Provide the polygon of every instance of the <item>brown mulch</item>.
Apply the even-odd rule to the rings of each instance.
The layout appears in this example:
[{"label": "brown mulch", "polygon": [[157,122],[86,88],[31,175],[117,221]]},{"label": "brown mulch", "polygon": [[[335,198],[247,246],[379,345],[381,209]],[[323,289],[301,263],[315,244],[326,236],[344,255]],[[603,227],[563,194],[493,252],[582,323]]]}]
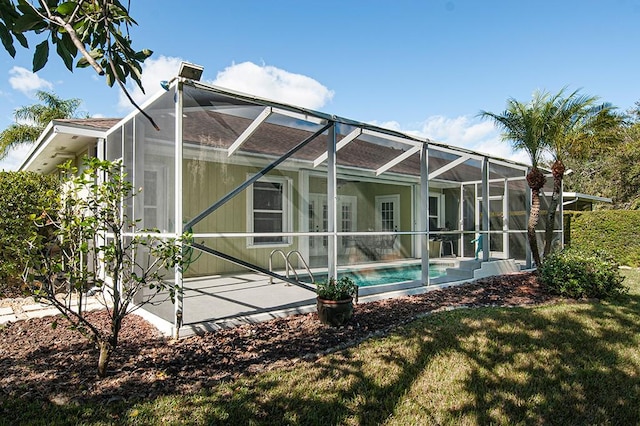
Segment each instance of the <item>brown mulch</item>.
[{"label": "brown mulch", "polygon": [[[20,321],[0,327],[0,400],[6,397],[36,399],[62,404],[71,402],[90,401],[106,402],[154,397],[171,393],[192,393],[226,379],[315,358],[320,355],[353,345],[369,337],[385,334],[397,327],[434,311],[461,307],[538,305],[559,300],[543,289],[533,273],[521,273],[482,279],[469,284],[428,292],[423,294],[356,305],[354,316],[347,327],[332,328],[322,325],[315,314],[298,315],[172,341],[163,338],[154,327],[138,316],[130,315],[125,319],[118,348],[111,361],[108,378],[96,378],[97,352],[81,335],[61,325],[52,329],[53,317]],[[88,313],[96,320],[107,320],[106,311]]]}]

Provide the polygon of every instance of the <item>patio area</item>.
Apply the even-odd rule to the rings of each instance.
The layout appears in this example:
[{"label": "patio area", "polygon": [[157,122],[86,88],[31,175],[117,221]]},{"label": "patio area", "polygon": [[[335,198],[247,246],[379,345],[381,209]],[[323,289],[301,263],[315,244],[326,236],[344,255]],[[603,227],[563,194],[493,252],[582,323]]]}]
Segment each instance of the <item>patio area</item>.
[{"label": "patio area", "polygon": [[[303,313],[316,312],[316,295],[314,291],[274,278],[272,283],[268,275],[250,272],[184,279],[182,305],[184,312],[182,325],[179,332],[181,337],[252,323],[256,323]],[[419,279],[359,287],[359,303],[363,303],[409,295],[420,294],[445,287],[455,286],[469,281],[473,278],[460,276],[459,266],[474,259],[443,258],[433,260],[432,265],[445,274],[433,279],[431,286],[424,286]],[[176,305],[167,300],[158,304],[146,306],[137,313],[152,323],[166,335],[173,335],[175,325],[164,318],[173,318]],[[414,268],[420,265],[414,261],[405,261],[399,265],[398,262],[379,262],[351,269],[348,273],[353,274],[360,270],[360,275],[391,268],[401,269],[403,264],[406,268]],[[311,271],[317,276],[326,276],[326,269],[315,268]],[[274,272],[285,274],[284,270]]]}]

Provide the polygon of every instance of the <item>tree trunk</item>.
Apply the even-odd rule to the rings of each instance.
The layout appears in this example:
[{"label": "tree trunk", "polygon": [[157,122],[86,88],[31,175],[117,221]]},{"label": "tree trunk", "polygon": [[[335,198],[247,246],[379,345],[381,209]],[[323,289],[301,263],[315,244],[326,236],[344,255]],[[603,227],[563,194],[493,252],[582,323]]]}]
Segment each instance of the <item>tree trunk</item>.
[{"label": "tree trunk", "polygon": [[105,377],[106,375],[108,365],[113,349],[111,343],[106,340],[99,340],[99,348],[98,373],[99,377]]},{"label": "tree trunk", "polygon": [[539,219],[540,203],[540,191],[544,186],[546,179],[544,175],[537,167],[533,167],[526,177],[527,181],[532,192],[532,196],[530,214],[528,223],[527,232],[530,247],[534,261],[537,267],[541,267],[541,263],[536,234],[536,228]]},{"label": "tree trunk", "polygon": [[565,170],[565,166],[561,160],[556,160],[552,167],[552,171],[554,182],[552,197],[547,214],[547,221],[545,229],[545,244],[543,257],[546,257],[551,251],[554,234],[556,211],[561,199],[561,195],[562,183]]},{"label": "tree trunk", "polygon": [[539,190],[532,190],[532,201],[530,214],[527,231],[529,242],[530,248],[532,253],[533,259],[537,267],[541,266],[541,262],[537,239],[536,234],[536,227],[539,219],[540,203],[540,194]]}]

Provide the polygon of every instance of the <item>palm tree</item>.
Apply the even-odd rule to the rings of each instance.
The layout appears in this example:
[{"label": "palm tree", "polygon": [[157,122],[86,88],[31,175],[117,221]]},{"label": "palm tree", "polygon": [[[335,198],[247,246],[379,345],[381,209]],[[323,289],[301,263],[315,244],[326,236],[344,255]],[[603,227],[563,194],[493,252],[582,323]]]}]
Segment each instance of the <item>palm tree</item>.
[{"label": "palm tree", "polygon": [[525,178],[532,192],[530,212],[527,229],[529,244],[535,264],[540,267],[541,263],[536,234],[536,227],[539,220],[540,204],[540,192],[546,182],[546,178],[539,167],[545,146],[545,132],[549,116],[554,112],[550,106],[554,104],[547,93],[536,91],[531,102],[524,104],[512,98],[508,99],[505,111],[500,114],[483,111],[478,114],[483,118],[493,119],[495,124],[502,129],[502,139],[511,143],[512,149],[525,151],[528,155],[531,162],[531,168]]},{"label": "palm tree", "polygon": [[549,107],[552,113],[548,120],[544,137],[545,148],[551,155],[551,169],[554,182],[551,200],[547,214],[547,221],[545,231],[545,244],[543,256],[545,257],[550,253],[552,245],[556,211],[561,198],[562,184],[566,169],[565,162],[568,158],[579,156],[586,146],[592,143],[595,134],[605,131],[620,124],[620,119],[612,113],[614,108],[609,104],[605,103],[597,105],[598,98],[594,96],[580,95],[578,89],[565,98],[563,89],[551,99]]},{"label": "palm tree", "polygon": [[14,118],[16,122],[8,127],[0,133],[0,160],[4,159],[10,150],[15,147],[22,144],[35,142],[50,121],[58,119],[74,118],[81,103],[81,99],[74,99],[64,100],[60,98],[53,93],[42,91],[37,91],[36,96],[42,103],[18,108],[14,113]]}]

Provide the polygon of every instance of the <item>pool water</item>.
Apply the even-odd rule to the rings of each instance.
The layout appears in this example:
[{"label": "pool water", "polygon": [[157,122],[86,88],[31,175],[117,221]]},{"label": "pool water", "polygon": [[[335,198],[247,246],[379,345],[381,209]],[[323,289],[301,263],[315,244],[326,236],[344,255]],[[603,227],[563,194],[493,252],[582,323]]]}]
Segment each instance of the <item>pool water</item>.
[{"label": "pool water", "polygon": [[[337,277],[347,276],[352,278],[359,287],[364,287],[395,283],[407,281],[421,280],[421,265],[416,265],[411,265],[398,267],[378,268],[363,268],[349,271],[339,272]],[[429,278],[436,278],[445,275],[448,265],[432,264],[429,267]],[[314,275],[315,281],[320,282],[327,279],[327,274],[322,275]],[[301,281],[306,281],[305,277],[301,277]]]}]

